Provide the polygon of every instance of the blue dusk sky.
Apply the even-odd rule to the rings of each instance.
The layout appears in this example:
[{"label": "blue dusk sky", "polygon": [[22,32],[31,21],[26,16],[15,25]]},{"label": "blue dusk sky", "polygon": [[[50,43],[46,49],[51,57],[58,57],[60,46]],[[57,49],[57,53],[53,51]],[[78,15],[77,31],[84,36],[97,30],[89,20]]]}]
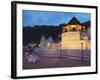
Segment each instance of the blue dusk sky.
[{"label": "blue dusk sky", "polygon": [[81,23],[88,21],[91,19],[91,14],[89,13],[82,13],[68,12],[60,12],[46,11],[41,11],[27,10],[23,10],[23,14],[22,12],[23,18],[22,16],[23,20],[23,26],[27,26],[42,25],[55,25],[56,26],[60,24],[65,23],[67,24],[72,18],[72,17],[76,17]]}]

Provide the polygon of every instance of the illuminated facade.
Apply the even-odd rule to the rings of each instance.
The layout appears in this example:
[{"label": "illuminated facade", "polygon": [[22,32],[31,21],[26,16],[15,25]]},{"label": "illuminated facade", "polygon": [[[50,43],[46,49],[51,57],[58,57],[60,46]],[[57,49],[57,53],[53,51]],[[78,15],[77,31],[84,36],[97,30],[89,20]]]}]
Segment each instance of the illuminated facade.
[{"label": "illuminated facade", "polygon": [[82,49],[83,46],[83,49],[90,49],[90,45],[91,47],[90,42],[92,41],[88,39],[88,35],[85,34],[84,36],[81,36],[81,31],[85,31],[86,29],[86,27],[84,25],[80,24],[80,23],[74,16],[69,22],[68,24],[63,27],[61,38],[61,42],[59,43],[54,43],[53,39],[51,38],[53,37],[50,37],[46,40],[44,36],[41,38],[40,44],[40,48],[51,49],[59,49],[57,48],[62,49]]},{"label": "illuminated facade", "polygon": [[[89,38],[84,38],[86,39],[82,40],[81,39],[80,31],[85,31],[85,26],[81,25],[79,21],[74,17],[73,17],[67,25],[63,27],[62,38],[62,42],[61,43],[62,47],[61,45],[62,49],[81,49],[83,45],[83,49],[90,49],[90,40],[87,39]],[[87,37],[86,35],[85,37]],[[82,41],[82,43],[80,42]]]}]

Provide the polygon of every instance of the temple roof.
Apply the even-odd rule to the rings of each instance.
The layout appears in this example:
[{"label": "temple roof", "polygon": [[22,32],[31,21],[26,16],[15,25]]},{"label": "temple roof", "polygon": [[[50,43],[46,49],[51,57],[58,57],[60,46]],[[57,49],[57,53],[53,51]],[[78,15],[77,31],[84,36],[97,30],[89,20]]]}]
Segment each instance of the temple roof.
[{"label": "temple roof", "polygon": [[80,23],[77,18],[74,17],[67,23],[71,25],[74,24],[80,24]]}]

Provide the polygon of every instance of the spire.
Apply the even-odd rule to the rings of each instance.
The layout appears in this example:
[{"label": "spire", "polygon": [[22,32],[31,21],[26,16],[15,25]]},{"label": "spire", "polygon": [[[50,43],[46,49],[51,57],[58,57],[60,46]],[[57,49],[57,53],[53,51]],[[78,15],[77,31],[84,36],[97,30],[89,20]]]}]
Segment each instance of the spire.
[{"label": "spire", "polygon": [[53,41],[52,37],[50,37],[46,40],[50,43],[53,43]]},{"label": "spire", "polygon": [[71,25],[74,24],[80,24],[80,23],[76,17],[74,17],[67,23]]}]

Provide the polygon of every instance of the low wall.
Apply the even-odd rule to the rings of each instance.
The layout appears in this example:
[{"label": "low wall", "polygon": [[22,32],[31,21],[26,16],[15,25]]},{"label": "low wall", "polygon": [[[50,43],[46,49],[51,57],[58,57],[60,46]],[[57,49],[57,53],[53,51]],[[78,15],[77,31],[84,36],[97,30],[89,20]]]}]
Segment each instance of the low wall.
[{"label": "low wall", "polygon": [[[37,53],[41,56],[54,57],[63,57],[67,58],[80,59],[82,58],[82,50],[70,49],[44,49],[38,48],[40,49],[35,49],[36,53]],[[90,61],[91,54],[89,53],[91,53],[90,50],[86,49],[88,50],[83,50],[83,56],[84,60],[89,61]]]}]

